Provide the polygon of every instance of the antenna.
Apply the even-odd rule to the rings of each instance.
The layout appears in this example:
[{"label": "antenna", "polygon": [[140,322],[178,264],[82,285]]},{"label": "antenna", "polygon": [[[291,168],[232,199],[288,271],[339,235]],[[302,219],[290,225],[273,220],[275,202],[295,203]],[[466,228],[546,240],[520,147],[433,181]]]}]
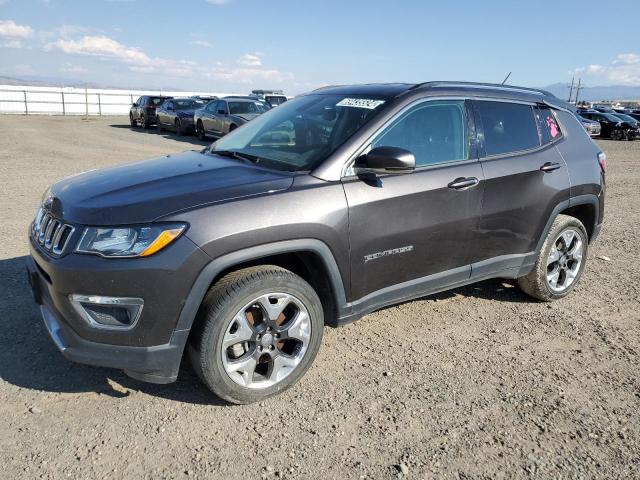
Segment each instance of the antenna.
[{"label": "antenna", "polygon": [[501,85],[504,85],[511,75],[512,73],[513,72],[509,72],[508,74],[502,82]]}]

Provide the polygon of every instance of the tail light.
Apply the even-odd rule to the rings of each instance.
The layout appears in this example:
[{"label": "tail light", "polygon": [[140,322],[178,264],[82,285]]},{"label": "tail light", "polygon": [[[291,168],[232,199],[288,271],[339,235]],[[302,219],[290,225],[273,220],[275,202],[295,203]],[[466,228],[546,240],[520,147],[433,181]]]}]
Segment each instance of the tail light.
[{"label": "tail light", "polygon": [[599,152],[598,155],[598,162],[603,173],[606,171],[606,165],[607,157],[605,153],[603,152]]}]

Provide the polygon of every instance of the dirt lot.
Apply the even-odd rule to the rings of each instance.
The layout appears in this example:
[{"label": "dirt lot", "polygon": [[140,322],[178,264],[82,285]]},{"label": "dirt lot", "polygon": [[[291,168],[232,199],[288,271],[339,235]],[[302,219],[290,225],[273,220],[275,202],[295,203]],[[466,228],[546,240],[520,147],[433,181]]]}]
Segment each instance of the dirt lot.
[{"label": "dirt lot", "polygon": [[27,226],[47,185],[59,178],[79,171],[202,146],[194,139],[128,129],[125,118],[0,117],[0,163],[3,231],[0,244],[0,460],[2,478],[462,478],[640,478],[640,383],[638,379],[640,327],[640,143],[600,141],[609,158],[606,224],[599,241],[591,248],[583,281],[569,298],[552,304],[535,303],[509,283],[490,281],[377,312],[348,327],[326,330],[320,355],[302,382],[285,394],[258,405],[224,406],[200,384],[186,361],[176,384],[161,386],[139,383],[116,371],[72,364],[63,358],[49,340],[30,295],[24,272]]}]

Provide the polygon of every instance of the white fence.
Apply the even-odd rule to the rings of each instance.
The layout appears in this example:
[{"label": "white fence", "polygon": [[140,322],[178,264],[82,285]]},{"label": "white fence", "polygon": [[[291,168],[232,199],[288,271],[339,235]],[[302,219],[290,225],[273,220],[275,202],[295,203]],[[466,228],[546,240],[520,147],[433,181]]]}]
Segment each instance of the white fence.
[{"label": "white fence", "polygon": [[128,115],[130,106],[135,101],[142,95],[160,95],[182,97],[197,95],[214,95],[220,97],[239,94],[217,92],[188,92],[145,90],[87,89],[68,87],[47,87],[0,85],[0,114],[32,114],[55,115]]}]

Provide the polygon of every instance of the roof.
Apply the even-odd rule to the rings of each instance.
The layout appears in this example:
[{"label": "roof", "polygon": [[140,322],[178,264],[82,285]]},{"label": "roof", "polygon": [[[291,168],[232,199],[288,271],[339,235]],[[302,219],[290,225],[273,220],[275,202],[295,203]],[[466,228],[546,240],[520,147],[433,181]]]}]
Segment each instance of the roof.
[{"label": "roof", "polygon": [[244,96],[229,96],[221,98],[221,100],[231,100],[235,101],[254,102],[259,101],[263,103],[261,99],[256,97]]},{"label": "roof", "polygon": [[384,98],[389,100],[411,92],[446,92],[447,95],[456,94],[486,95],[531,101],[544,101],[566,108],[565,102],[559,99],[549,92],[545,90],[509,85],[469,82],[445,81],[433,81],[416,84],[404,83],[369,84],[336,86],[323,87],[311,93],[322,94],[355,95],[367,95],[380,98]]}]

